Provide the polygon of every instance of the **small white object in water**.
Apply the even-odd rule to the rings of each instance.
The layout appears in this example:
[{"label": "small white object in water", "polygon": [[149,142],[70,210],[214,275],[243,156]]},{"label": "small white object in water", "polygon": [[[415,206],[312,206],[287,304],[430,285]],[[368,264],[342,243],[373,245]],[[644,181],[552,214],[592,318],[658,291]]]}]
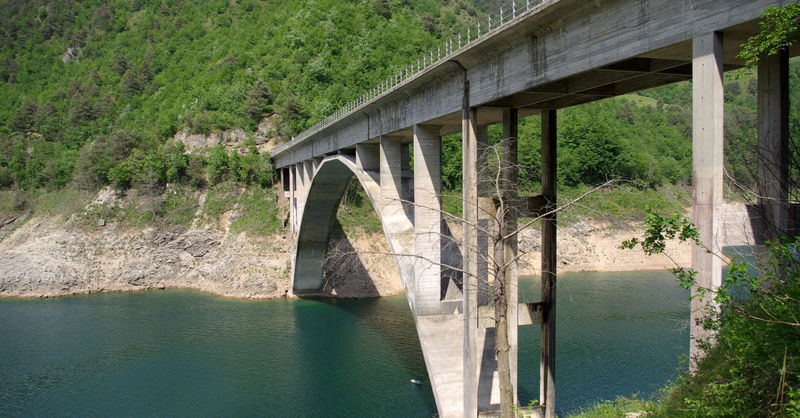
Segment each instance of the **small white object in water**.
[{"label": "small white object in water", "polygon": [[419,380],[415,379],[412,379],[409,381],[413,384],[417,385],[421,385],[423,383]]}]

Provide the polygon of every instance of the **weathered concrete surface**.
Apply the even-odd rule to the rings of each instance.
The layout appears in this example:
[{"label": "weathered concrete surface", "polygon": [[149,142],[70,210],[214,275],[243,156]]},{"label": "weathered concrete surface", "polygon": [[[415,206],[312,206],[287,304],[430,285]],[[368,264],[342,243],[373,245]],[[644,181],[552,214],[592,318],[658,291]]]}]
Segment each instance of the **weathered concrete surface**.
[{"label": "weathered concrete surface", "polygon": [[763,236],[758,238],[762,241],[776,241],[790,232],[789,173],[789,64],[788,51],[784,50],[775,55],[763,58],[758,67],[758,148],[758,181],[759,208],[762,213],[765,229]]},{"label": "weathered concrete surface", "polygon": [[440,301],[442,270],[441,262],[442,228],[441,194],[442,190],[441,163],[441,140],[438,126],[426,126],[416,125],[414,129],[414,204],[415,208],[414,219],[414,249],[413,254],[419,257],[414,259],[414,294],[418,315],[442,314],[442,305]]},{"label": "weathered concrete surface", "polygon": [[694,38],[693,45],[694,54],[693,67],[694,80],[693,87],[693,157],[692,164],[693,180],[693,220],[698,229],[699,237],[702,246],[694,246],[692,253],[692,265],[697,272],[696,281],[697,285],[692,289],[693,296],[702,295],[691,300],[691,333],[693,337],[690,347],[690,356],[693,358],[702,354],[698,347],[698,340],[709,338],[713,335],[702,327],[701,320],[707,316],[708,311],[717,309],[710,294],[703,295],[697,288],[716,290],[722,283],[722,260],[714,254],[721,254],[721,209],[723,202],[723,112],[724,108],[723,81],[723,38],[720,32],[711,32]]}]

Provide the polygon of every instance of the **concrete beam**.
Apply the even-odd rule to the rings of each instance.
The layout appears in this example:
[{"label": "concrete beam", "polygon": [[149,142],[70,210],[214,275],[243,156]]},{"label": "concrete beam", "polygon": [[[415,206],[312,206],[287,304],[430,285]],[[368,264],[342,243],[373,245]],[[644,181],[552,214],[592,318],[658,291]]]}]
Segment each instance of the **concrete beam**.
[{"label": "concrete beam", "polygon": [[[699,232],[699,238],[704,247],[695,245],[692,250],[692,268],[697,272],[696,285],[692,290],[693,297],[702,293],[698,288],[715,290],[722,284],[722,263],[717,254],[721,254],[721,213],[723,201],[723,117],[724,104],[723,83],[723,42],[722,35],[716,31],[696,37],[693,41],[693,156],[692,160],[693,174],[693,220]],[[690,357],[695,359],[703,355],[698,345],[698,340],[713,338],[713,335],[702,327],[701,322],[712,311],[718,309],[709,294],[703,297],[693,298],[691,304],[691,334]]]}]

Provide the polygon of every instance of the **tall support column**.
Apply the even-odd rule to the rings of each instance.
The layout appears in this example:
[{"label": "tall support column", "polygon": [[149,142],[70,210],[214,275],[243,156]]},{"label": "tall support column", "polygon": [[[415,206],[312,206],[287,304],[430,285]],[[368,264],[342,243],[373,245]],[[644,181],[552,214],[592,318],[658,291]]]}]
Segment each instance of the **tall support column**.
[{"label": "tall support column", "polygon": [[294,243],[294,238],[297,233],[297,175],[295,166],[291,165],[289,168],[288,173],[290,185],[290,220],[292,237],[293,237],[291,241]]},{"label": "tall support column", "polygon": [[414,251],[418,257],[415,263],[415,279],[417,315],[431,313],[440,307],[441,273],[441,224],[442,220],[441,205],[441,149],[440,126],[414,125],[414,180],[415,228]]},{"label": "tall support column", "polygon": [[486,145],[488,140],[488,128],[477,124],[478,108],[468,109],[464,118],[462,154],[463,174],[463,242],[462,251],[464,272],[462,289],[463,301],[462,307],[464,324],[464,414],[471,417],[476,416],[479,411],[492,408],[492,401],[497,402],[498,388],[494,372],[497,366],[494,358],[495,330],[479,327],[479,306],[487,305],[489,297],[490,267],[489,236],[485,231],[492,226],[493,206],[489,192],[490,183],[487,179]]},{"label": "tall support column", "polygon": [[462,116],[462,199],[464,220],[463,225],[463,283],[462,287],[464,331],[463,353],[464,417],[476,417],[478,412],[478,352],[477,329],[478,316],[477,299],[477,283],[478,261],[474,251],[478,244],[477,230],[478,180],[477,109],[470,108],[469,104],[468,85],[466,83]]},{"label": "tall support column", "polygon": [[[518,404],[518,315],[518,271],[516,261],[505,268],[504,286],[505,301],[507,308],[507,335],[509,346],[509,362],[513,399],[514,404]],[[518,195],[518,109],[503,109],[503,129],[504,147],[503,152],[504,162],[501,166],[503,170],[503,187],[504,200],[508,202]],[[504,230],[501,235],[505,236],[518,229],[518,215],[515,209],[505,210],[502,222]],[[503,242],[503,262],[508,263],[516,258],[518,253],[518,237],[515,235]]]},{"label": "tall support column", "polygon": [[381,207],[378,208],[385,222],[392,222],[392,217],[404,215],[401,200],[403,195],[402,190],[402,157],[401,142],[400,138],[392,137],[381,137],[380,146],[379,164],[380,168]]},{"label": "tall support column", "polygon": [[299,194],[297,209],[297,229],[299,232],[299,228],[302,221],[307,199],[310,191],[313,175],[313,160],[305,160],[297,164],[298,172],[300,173],[298,177],[299,181],[298,196]]},{"label": "tall support column", "polygon": [[758,67],[758,173],[758,184],[759,206],[763,215],[764,234],[759,241],[768,240],[775,241],[786,235],[789,229],[788,181],[789,177],[788,115],[789,107],[789,73],[788,52],[784,49],[777,54],[761,58]]},{"label": "tall support column", "polygon": [[296,198],[296,229],[299,233],[300,226],[302,222],[303,208],[304,210],[306,192],[305,189],[306,184],[305,175],[305,168],[304,163],[301,161],[295,165],[296,175],[296,185],[297,187],[295,192]]},{"label": "tall support column", "polygon": [[[699,238],[704,247],[695,245],[692,250],[692,268],[697,272],[696,285],[692,290],[692,297],[701,293],[698,288],[715,289],[722,284],[722,264],[719,256],[711,253],[720,254],[721,210],[723,202],[723,59],[722,34],[714,32],[693,39],[693,152],[692,156],[693,178],[693,220],[699,232]],[[714,337],[702,327],[702,320],[712,311],[718,309],[711,296],[693,298],[691,304],[691,329],[690,358],[695,359],[703,355],[697,341]]]},{"label": "tall support column", "polygon": [[[541,263],[541,301],[544,305],[541,329],[540,393],[540,401],[545,407],[545,416],[549,418],[555,416],[555,400],[556,390],[555,381],[556,349],[556,298],[557,270],[556,256],[557,222],[555,212],[544,217],[542,222]],[[542,195],[546,198],[548,210],[556,208],[557,132],[557,114],[555,109],[542,111],[541,159],[542,173]]]}]

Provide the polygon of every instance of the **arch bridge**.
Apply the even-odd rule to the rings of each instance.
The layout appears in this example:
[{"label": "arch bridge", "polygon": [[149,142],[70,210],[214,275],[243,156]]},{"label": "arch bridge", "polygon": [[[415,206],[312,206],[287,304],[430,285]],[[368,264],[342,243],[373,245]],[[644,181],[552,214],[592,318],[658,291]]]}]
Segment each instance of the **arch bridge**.
[{"label": "arch bridge", "polygon": [[[357,178],[378,213],[413,314],[440,417],[472,416],[497,413],[499,398],[494,324],[483,320],[486,298],[480,284],[491,279],[482,261],[489,253],[477,230],[482,206],[493,196],[478,181],[486,160],[478,152],[486,143],[488,125],[502,123],[505,138],[515,142],[518,118],[538,114],[542,119],[542,192],[538,199],[523,200],[529,212],[552,207],[555,201],[557,109],[681,81],[693,81],[693,218],[704,244],[718,251],[723,230],[723,72],[744,65],[737,56],[741,44],[758,31],[758,17],[765,8],[790,2],[775,0],[516,0],[480,27],[469,28],[330,117],[272,152],[291,208],[290,221],[294,243],[293,290],[296,295],[314,295],[323,287],[323,263],[339,202],[351,177]],[[789,230],[788,188],[788,57],[797,53],[791,49],[763,59],[758,66],[759,193],[768,235]],[[539,303],[519,306],[515,292],[510,292],[507,330],[511,346],[512,391],[516,394],[517,326],[535,321],[541,327],[540,406],[533,414],[555,415],[556,226],[555,214],[542,218],[542,294]],[[441,213],[441,136],[460,132],[462,136],[464,233],[458,242],[450,235]],[[691,261],[700,286],[711,288],[721,285],[721,261],[701,248],[694,248]],[[705,336],[697,323],[710,301],[697,299],[692,302],[692,338]],[[505,156],[514,162],[516,149],[511,146]],[[516,271],[509,278],[516,285]],[[413,171],[408,165],[413,152]],[[693,343],[692,355],[699,354]]]}]

